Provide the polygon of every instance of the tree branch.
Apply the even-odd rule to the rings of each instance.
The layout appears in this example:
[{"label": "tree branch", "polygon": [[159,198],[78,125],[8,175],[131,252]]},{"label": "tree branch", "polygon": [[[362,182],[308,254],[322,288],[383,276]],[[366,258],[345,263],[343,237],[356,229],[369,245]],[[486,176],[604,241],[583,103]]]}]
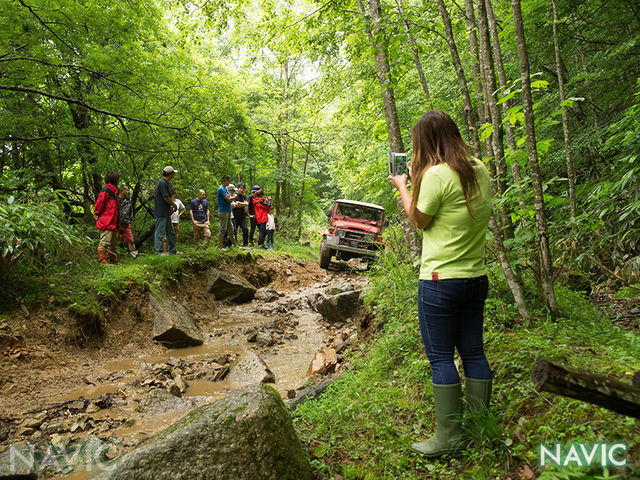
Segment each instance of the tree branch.
[{"label": "tree branch", "polygon": [[26,87],[1,85],[0,90],[12,91],[35,94],[54,99],[81,106],[95,112],[113,117],[121,121],[126,120],[167,129],[181,131],[187,127],[178,127],[156,123],[151,121],[112,112],[97,108],[79,100],[58,95]]},{"label": "tree branch", "polygon": [[47,25],[45,21],[40,18],[38,14],[34,11],[32,7],[26,4],[22,0],[18,0],[21,5],[29,10],[45,28],[51,32],[54,36],[56,38],[71,51],[74,55],[79,56],[78,52],[72,47],[63,40]]}]

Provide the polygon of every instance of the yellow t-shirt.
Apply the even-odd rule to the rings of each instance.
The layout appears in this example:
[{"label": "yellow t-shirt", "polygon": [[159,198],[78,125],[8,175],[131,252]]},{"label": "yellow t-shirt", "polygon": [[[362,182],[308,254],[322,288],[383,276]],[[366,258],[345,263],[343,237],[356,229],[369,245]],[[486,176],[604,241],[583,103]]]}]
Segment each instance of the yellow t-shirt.
[{"label": "yellow t-shirt", "polygon": [[431,224],[423,232],[422,260],[419,279],[424,280],[438,280],[454,278],[471,278],[485,275],[486,271],[484,262],[485,254],[486,233],[491,209],[490,180],[488,172],[484,164],[477,160],[472,160],[477,176],[478,188],[471,199],[473,217],[469,214],[458,174],[446,164],[441,164],[430,167],[423,176],[417,204],[418,211],[434,217]]}]

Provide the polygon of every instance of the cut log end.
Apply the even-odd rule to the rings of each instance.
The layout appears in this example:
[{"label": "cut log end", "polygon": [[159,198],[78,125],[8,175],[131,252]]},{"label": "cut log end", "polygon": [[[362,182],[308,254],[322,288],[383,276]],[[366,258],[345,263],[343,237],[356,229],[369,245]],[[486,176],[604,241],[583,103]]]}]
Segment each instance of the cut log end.
[{"label": "cut log end", "polygon": [[553,393],[588,402],[631,417],[640,418],[640,389],[637,384],[640,380],[640,372],[635,374],[632,385],[622,382],[617,378],[574,369],[566,366],[558,365],[543,359],[537,362],[533,370],[532,379],[537,390]]},{"label": "cut log end", "polygon": [[538,390],[541,390],[543,385],[548,377],[549,374],[550,364],[547,360],[542,359],[537,362],[534,367],[532,376],[533,382],[535,386]]}]

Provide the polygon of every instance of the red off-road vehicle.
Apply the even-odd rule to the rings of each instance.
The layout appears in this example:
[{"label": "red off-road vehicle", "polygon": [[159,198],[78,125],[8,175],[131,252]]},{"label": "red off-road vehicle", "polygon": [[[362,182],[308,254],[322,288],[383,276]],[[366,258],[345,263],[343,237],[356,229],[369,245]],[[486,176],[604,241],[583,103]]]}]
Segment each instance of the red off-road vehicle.
[{"label": "red off-road vehicle", "polygon": [[333,209],[326,214],[330,217],[330,226],[323,230],[323,237],[320,249],[319,262],[321,268],[327,269],[330,264],[332,257],[343,260],[348,260],[352,258],[374,259],[380,249],[385,248],[385,242],[380,236],[384,226],[384,208],[378,205],[356,201],[340,199],[335,202]]}]

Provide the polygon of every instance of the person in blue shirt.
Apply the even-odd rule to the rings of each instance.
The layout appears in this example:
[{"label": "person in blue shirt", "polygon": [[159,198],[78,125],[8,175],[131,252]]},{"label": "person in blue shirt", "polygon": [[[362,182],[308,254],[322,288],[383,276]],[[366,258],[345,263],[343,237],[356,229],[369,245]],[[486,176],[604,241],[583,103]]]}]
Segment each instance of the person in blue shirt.
[{"label": "person in blue shirt", "polygon": [[235,248],[238,247],[233,231],[232,216],[231,218],[232,208],[231,203],[236,199],[236,195],[231,195],[227,189],[230,182],[230,178],[229,175],[222,177],[221,184],[217,190],[218,210],[218,215],[220,223],[219,236],[219,247],[222,251],[224,247],[223,242],[228,231]]},{"label": "person in blue shirt", "polygon": [[206,250],[209,245],[211,235],[209,227],[210,223],[210,212],[208,203],[205,198],[206,194],[205,190],[200,189],[196,199],[191,200],[190,205],[190,214],[193,225],[193,231],[194,245],[197,250],[199,248],[200,236],[204,236],[204,249]]}]

